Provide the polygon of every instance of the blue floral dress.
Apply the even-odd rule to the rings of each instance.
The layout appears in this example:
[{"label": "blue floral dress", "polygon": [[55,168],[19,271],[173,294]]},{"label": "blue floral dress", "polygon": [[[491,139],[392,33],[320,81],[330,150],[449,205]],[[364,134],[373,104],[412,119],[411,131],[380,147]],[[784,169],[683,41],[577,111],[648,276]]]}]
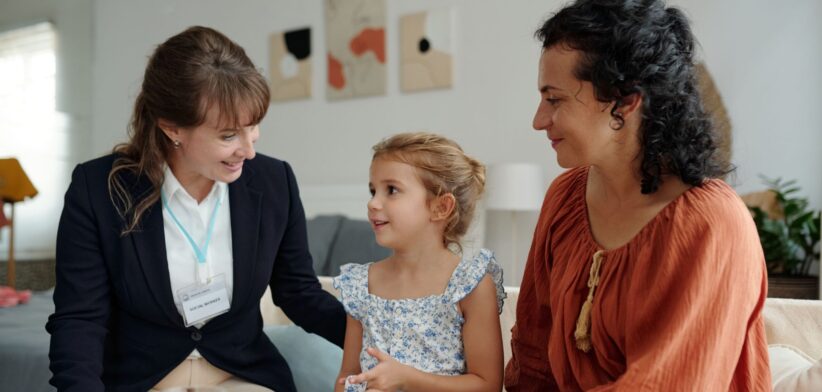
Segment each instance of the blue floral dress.
[{"label": "blue floral dress", "polygon": [[[496,287],[498,312],[502,311],[503,301],[506,296],[502,283],[503,279],[502,269],[496,262],[492,252],[483,248],[474,259],[463,258],[455,269],[443,294],[409,299],[386,299],[370,294],[368,287],[368,272],[371,264],[346,264],[341,267],[341,275],[333,279],[333,286],[341,292],[341,300],[347,313],[362,324],[363,336],[360,364],[363,373],[377,365],[378,361],[364,350],[370,346],[388,354],[399,362],[428,373],[443,375],[463,375],[466,370],[462,337],[462,326],[465,321],[457,307],[458,302],[472,292],[486,274],[490,275]],[[346,382],[345,392],[358,392],[366,389],[364,384],[350,384]]]}]

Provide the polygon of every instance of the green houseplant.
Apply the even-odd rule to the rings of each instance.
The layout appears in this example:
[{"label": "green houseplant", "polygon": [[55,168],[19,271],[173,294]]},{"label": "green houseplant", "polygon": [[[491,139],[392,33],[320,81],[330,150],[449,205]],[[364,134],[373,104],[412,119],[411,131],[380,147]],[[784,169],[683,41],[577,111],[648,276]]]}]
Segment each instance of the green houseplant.
[{"label": "green houseplant", "polygon": [[[820,219],[821,211],[810,209],[807,199],[797,196],[800,189],[795,180],[784,181],[780,178],[772,179],[761,177],[774,197],[774,202],[769,212],[758,206],[749,206],[755,222],[765,256],[771,288],[771,292],[787,279],[797,281],[803,277],[808,277],[811,268],[820,258]],[[810,289],[813,298],[818,297],[818,278],[804,279],[813,283],[814,288]],[[782,277],[778,283],[774,280]]]}]

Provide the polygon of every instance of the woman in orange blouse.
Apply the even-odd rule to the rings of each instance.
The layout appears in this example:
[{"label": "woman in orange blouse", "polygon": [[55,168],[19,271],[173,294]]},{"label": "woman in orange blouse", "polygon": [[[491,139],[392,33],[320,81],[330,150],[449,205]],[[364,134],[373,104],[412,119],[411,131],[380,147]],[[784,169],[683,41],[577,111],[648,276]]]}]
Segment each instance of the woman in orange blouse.
[{"label": "woman in orange blouse", "polygon": [[506,367],[505,384],[508,391],[755,391],[771,389],[762,313],[766,292],[766,275],[763,255],[751,216],[732,188],[718,178],[730,169],[718,156],[712,126],[700,102],[694,72],[694,40],[684,13],[655,0],[580,0],[556,13],[536,34],[544,44],[539,66],[538,88],[542,97],[533,121],[534,129],[546,132],[561,167],[571,169],[555,180],[547,193],[525,269],[512,339],[513,357]]}]

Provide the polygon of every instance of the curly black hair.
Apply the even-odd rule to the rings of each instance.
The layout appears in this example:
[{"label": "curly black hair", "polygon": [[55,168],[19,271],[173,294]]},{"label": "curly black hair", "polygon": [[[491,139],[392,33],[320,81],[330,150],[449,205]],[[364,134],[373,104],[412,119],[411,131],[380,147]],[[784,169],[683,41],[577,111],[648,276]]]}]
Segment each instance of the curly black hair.
[{"label": "curly black hair", "polygon": [[705,179],[721,177],[732,169],[718,154],[716,137],[711,120],[703,107],[698,89],[694,61],[695,42],[687,18],[679,9],[668,7],[660,0],[578,0],[550,17],[534,35],[543,42],[543,48],[561,45],[581,52],[581,58],[574,71],[576,79],[592,82],[597,100],[614,103],[611,113],[619,130],[625,122],[618,110],[622,99],[632,94],[640,93],[642,97],[642,119],[640,128],[641,158],[641,192],[648,195],[658,190],[664,174],[677,175],[687,184],[695,186],[701,184]]}]

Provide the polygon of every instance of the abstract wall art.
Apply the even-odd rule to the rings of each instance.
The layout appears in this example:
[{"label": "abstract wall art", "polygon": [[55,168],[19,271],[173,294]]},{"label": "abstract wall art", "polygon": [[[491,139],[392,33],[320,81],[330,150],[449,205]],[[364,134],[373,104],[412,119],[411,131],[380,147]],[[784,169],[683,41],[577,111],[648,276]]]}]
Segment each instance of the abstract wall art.
[{"label": "abstract wall art", "polygon": [[271,35],[269,42],[269,58],[271,101],[284,101],[311,97],[311,28],[301,28]]},{"label": "abstract wall art", "polygon": [[450,8],[410,14],[400,18],[400,84],[401,90],[407,92],[452,87],[452,70],[453,56],[452,39],[453,13]]},{"label": "abstract wall art", "polygon": [[327,56],[327,99],[334,100],[363,96],[386,95],[386,60],[385,29],[386,23],[385,0],[325,0]]}]

